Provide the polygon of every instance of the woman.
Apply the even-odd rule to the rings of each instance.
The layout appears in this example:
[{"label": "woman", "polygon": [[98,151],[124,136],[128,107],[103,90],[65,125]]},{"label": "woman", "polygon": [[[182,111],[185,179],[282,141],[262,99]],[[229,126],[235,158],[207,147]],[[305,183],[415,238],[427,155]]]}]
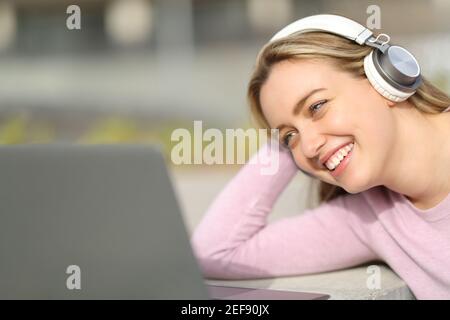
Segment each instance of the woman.
[{"label": "woman", "polygon": [[[419,87],[405,99],[387,99],[368,79],[364,67],[364,59],[374,49],[333,33],[315,32],[293,32],[266,45],[258,56],[256,67],[249,84],[248,94],[252,111],[264,128],[280,128],[279,137],[283,147],[279,152],[279,170],[272,176],[261,175],[258,165],[245,165],[218,196],[193,234],[192,243],[205,276],[213,278],[238,279],[298,275],[347,268],[371,261],[384,261],[406,282],[417,298],[450,299],[450,111],[450,97],[423,78]],[[267,218],[280,194],[299,169],[320,180],[320,206],[267,225]],[[294,106],[298,106],[297,113],[293,114]],[[265,152],[266,146],[258,152]]]}]

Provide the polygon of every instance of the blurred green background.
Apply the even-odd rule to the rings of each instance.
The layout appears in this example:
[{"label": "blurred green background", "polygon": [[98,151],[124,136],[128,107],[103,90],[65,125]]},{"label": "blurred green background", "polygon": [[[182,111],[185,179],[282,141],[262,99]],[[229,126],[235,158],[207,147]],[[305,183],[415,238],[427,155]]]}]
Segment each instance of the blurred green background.
[{"label": "blurred green background", "polygon": [[[185,128],[192,132],[194,120],[203,120],[203,129],[250,128],[252,124],[245,96],[247,83],[259,49],[278,30],[289,22],[312,14],[327,13],[344,15],[365,24],[371,13],[366,11],[371,4],[380,8],[381,28],[372,31],[389,33],[393,42],[405,46],[415,54],[421,64],[423,73],[445,91],[450,92],[450,61],[447,57],[450,49],[450,0],[400,0],[392,1],[338,0],[127,0],[0,0],[0,144],[47,143],[55,142],[78,143],[156,143],[162,145],[168,160],[171,148],[176,144],[169,137],[175,128]],[[194,226],[211,201],[233,175],[237,166],[223,165],[184,165],[172,167],[176,186],[190,227]],[[289,186],[275,208],[273,217],[297,212],[306,206],[306,200],[309,196],[306,176],[299,176],[300,181]],[[81,8],[81,30],[70,30],[66,27],[67,7],[74,4]]]},{"label": "blurred green background", "polygon": [[[334,13],[344,15],[365,23],[370,14],[366,12],[369,5],[378,5],[381,11],[381,29],[373,31],[389,33],[393,41],[406,46],[418,57],[425,75],[449,92],[450,64],[445,55],[450,51],[450,1],[439,0],[361,1],[241,0],[95,0],[75,1],[53,0],[24,0],[10,1],[0,0],[0,144],[64,142],[89,143],[160,143],[168,153],[173,144],[170,140],[172,129],[183,127],[192,130],[194,120],[202,120],[204,128],[248,128],[252,126],[245,98],[245,89],[258,50],[280,27],[297,18],[318,13]],[[70,30],[66,27],[67,7],[76,3],[81,9],[81,30]]]}]

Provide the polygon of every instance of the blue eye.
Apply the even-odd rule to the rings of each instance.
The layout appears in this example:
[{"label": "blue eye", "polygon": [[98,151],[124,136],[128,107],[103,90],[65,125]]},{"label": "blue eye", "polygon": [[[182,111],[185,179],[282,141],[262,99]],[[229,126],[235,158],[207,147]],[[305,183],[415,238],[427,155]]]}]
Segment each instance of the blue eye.
[{"label": "blue eye", "polygon": [[[322,105],[326,103],[327,101],[328,100],[323,100],[321,101],[320,101],[314,104],[309,107],[310,112],[313,114],[320,110]],[[316,108],[317,107],[319,108]]]}]

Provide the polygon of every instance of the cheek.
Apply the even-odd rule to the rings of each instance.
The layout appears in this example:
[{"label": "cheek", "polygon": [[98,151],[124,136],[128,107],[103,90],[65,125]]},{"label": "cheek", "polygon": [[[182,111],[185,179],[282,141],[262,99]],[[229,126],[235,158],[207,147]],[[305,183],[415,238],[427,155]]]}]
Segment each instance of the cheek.
[{"label": "cheek", "polygon": [[378,184],[378,180],[388,162],[395,139],[396,126],[393,116],[388,107],[379,104],[374,106],[360,106],[362,111],[354,111],[353,130],[356,143],[354,161],[353,165],[356,166],[357,170],[352,171],[351,182],[347,186],[350,193],[360,192],[361,191]]},{"label": "cheek", "polygon": [[340,136],[353,135],[352,130],[355,126],[355,113],[346,106],[342,105],[343,106],[332,106],[320,122],[320,127],[324,128],[323,132],[327,135],[332,136]]},{"label": "cheek", "polygon": [[298,169],[307,175],[312,175],[308,172],[315,172],[315,168],[311,167],[308,162],[305,156],[304,156],[299,148],[296,148],[291,151],[293,159]]},{"label": "cheek", "polygon": [[395,131],[395,122],[392,114],[387,106],[377,104],[370,106],[361,106],[359,110],[354,112],[355,116],[355,120],[354,120],[357,133],[361,144],[361,148],[372,149],[373,152],[381,152],[391,145],[394,139]]}]

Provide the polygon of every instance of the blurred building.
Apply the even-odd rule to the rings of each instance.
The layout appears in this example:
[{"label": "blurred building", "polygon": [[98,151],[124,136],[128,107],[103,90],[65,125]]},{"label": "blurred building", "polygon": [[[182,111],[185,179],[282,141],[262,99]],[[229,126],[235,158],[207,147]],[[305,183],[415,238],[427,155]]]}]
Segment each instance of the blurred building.
[{"label": "blurred building", "polygon": [[[192,120],[203,120],[206,126],[225,127],[248,126],[249,122],[245,93],[248,79],[258,50],[279,28],[291,21],[311,14],[332,13],[344,15],[365,24],[368,15],[366,11],[369,5],[376,4],[381,10],[381,31],[389,33],[393,41],[409,47],[421,63],[425,74],[449,92],[450,62],[446,57],[450,44],[450,2],[443,0],[358,1],[354,0],[328,1],[282,0],[83,0],[20,0],[10,1],[0,0],[0,142],[9,143],[59,141],[150,141],[167,138],[171,128],[182,125],[192,125]],[[66,26],[67,6],[77,4],[81,10],[81,30],[69,30]]]}]

